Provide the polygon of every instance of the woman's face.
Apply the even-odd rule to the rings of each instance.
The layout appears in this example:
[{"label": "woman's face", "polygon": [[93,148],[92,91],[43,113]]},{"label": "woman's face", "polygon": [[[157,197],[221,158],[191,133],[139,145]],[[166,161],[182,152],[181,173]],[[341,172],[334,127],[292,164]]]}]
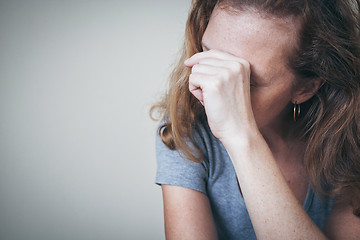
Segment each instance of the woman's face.
[{"label": "woman's face", "polygon": [[251,67],[251,95],[252,107],[257,124],[260,130],[282,127],[287,114],[291,111],[291,101],[296,102],[293,89],[294,79],[294,75],[287,65],[289,56],[294,49],[297,43],[297,34],[300,27],[300,22],[291,18],[261,17],[258,13],[252,12],[233,12],[215,7],[203,36],[202,42],[203,50],[206,51],[212,49],[223,51],[244,59],[250,63]]}]

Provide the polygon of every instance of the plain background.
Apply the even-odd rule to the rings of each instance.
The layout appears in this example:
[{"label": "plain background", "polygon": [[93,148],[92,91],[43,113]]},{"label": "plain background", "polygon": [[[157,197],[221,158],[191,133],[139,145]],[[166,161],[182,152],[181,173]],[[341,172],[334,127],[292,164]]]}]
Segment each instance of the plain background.
[{"label": "plain background", "polygon": [[155,102],[166,87],[166,80],[182,42],[186,18],[191,1],[167,0],[148,1],[114,0],[22,0],[0,0],[0,212],[0,240],[28,240],[145,239],[164,239],[161,188],[154,184],[156,169],[154,142],[157,123],[151,121],[148,116],[149,107]]}]

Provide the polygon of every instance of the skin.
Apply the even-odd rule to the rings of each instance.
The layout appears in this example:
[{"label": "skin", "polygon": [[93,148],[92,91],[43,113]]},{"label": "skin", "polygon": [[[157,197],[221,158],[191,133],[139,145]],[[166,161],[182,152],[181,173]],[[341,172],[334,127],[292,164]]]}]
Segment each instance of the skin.
[{"label": "skin", "polygon": [[[258,239],[327,239],[326,234],[333,239],[353,239],[360,234],[360,222],[351,212],[347,204],[337,204],[329,219],[325,234],[314,224],[302,207],[308,184],[302,162],[303,158],[304,144],[291,135],[292,121],[287,117],[294,103],[302,103],[312,97],[321,85],[320,81],[316,79],[300,87],[294,88],[294,75],[287,66],[288,56],[296,46],[300,25],[298,20],[293,18],[262,17],[258,12],[231,12],[215,7],[202,40],[204,52],[196,54],[183,63],[192,70],[189,80],[189,90],[204,106],[212,133],[222,142],[232,160],[243,196]],[[216,232],[209,202],[205,195],[190,189],[175,186],[163,185],[163,190],[166,239],[217,239]],[[351,226],[343,220],[355,222]]]}]

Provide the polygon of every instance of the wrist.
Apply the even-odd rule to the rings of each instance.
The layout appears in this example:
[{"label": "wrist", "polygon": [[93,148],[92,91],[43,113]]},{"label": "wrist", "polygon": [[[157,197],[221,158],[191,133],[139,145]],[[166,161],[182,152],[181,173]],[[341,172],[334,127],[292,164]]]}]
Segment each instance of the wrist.
[{"label": "wrist", "polygon": [[242,147],[247,148],[251,146],[254,142],[258,142],[260,140],[258,139],[263,139],[263,138],[260,132],[255,123],[254,124],[250,124],[246,125],[248,127],[243,127],[239,126],[235,128],[233,128],[225,134],[219,139],[222,143],[226,149],[237,148],[237,149]]},{"label": "wrist", "polygon": [[228,137],[221,140],[221,141],[233,162],[235,168],[237,169],[238,165],[244,164],[247,160],[255,158],[262,154],[267,152],[268,148],[267,143],[260,132],[257,128],[255,129],[250,129],[247,131],[243,131],[238,134],[234,134]]},{"label": "wrist", "polygon": [[235,134],[226,138],[221,139],[221,143],[222,142],[224,146],[228,151],[232,149],[248,149],[252,146],[262,138],[263,138],[261,134],[257,131],[249,131],[245,133],[243,131],[241,134],[235,135]]}]

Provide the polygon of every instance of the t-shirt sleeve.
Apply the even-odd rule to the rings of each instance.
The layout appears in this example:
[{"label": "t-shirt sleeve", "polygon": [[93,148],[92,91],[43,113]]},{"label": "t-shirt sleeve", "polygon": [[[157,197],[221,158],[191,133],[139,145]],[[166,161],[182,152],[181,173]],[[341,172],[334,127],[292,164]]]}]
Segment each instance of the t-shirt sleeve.
[{"label": "t-shirt sleeve", "polygon": [[157,165],[156,184],[160,185],[163,184],[180,186],[192,189],[206,194],[206,184],[208,176],[207,169],[204,162],[198,163],[191,161],[180,155],[178,151],[168,149],[165,145],[161,140],[158,135],[156,138],[156,151]]}]

